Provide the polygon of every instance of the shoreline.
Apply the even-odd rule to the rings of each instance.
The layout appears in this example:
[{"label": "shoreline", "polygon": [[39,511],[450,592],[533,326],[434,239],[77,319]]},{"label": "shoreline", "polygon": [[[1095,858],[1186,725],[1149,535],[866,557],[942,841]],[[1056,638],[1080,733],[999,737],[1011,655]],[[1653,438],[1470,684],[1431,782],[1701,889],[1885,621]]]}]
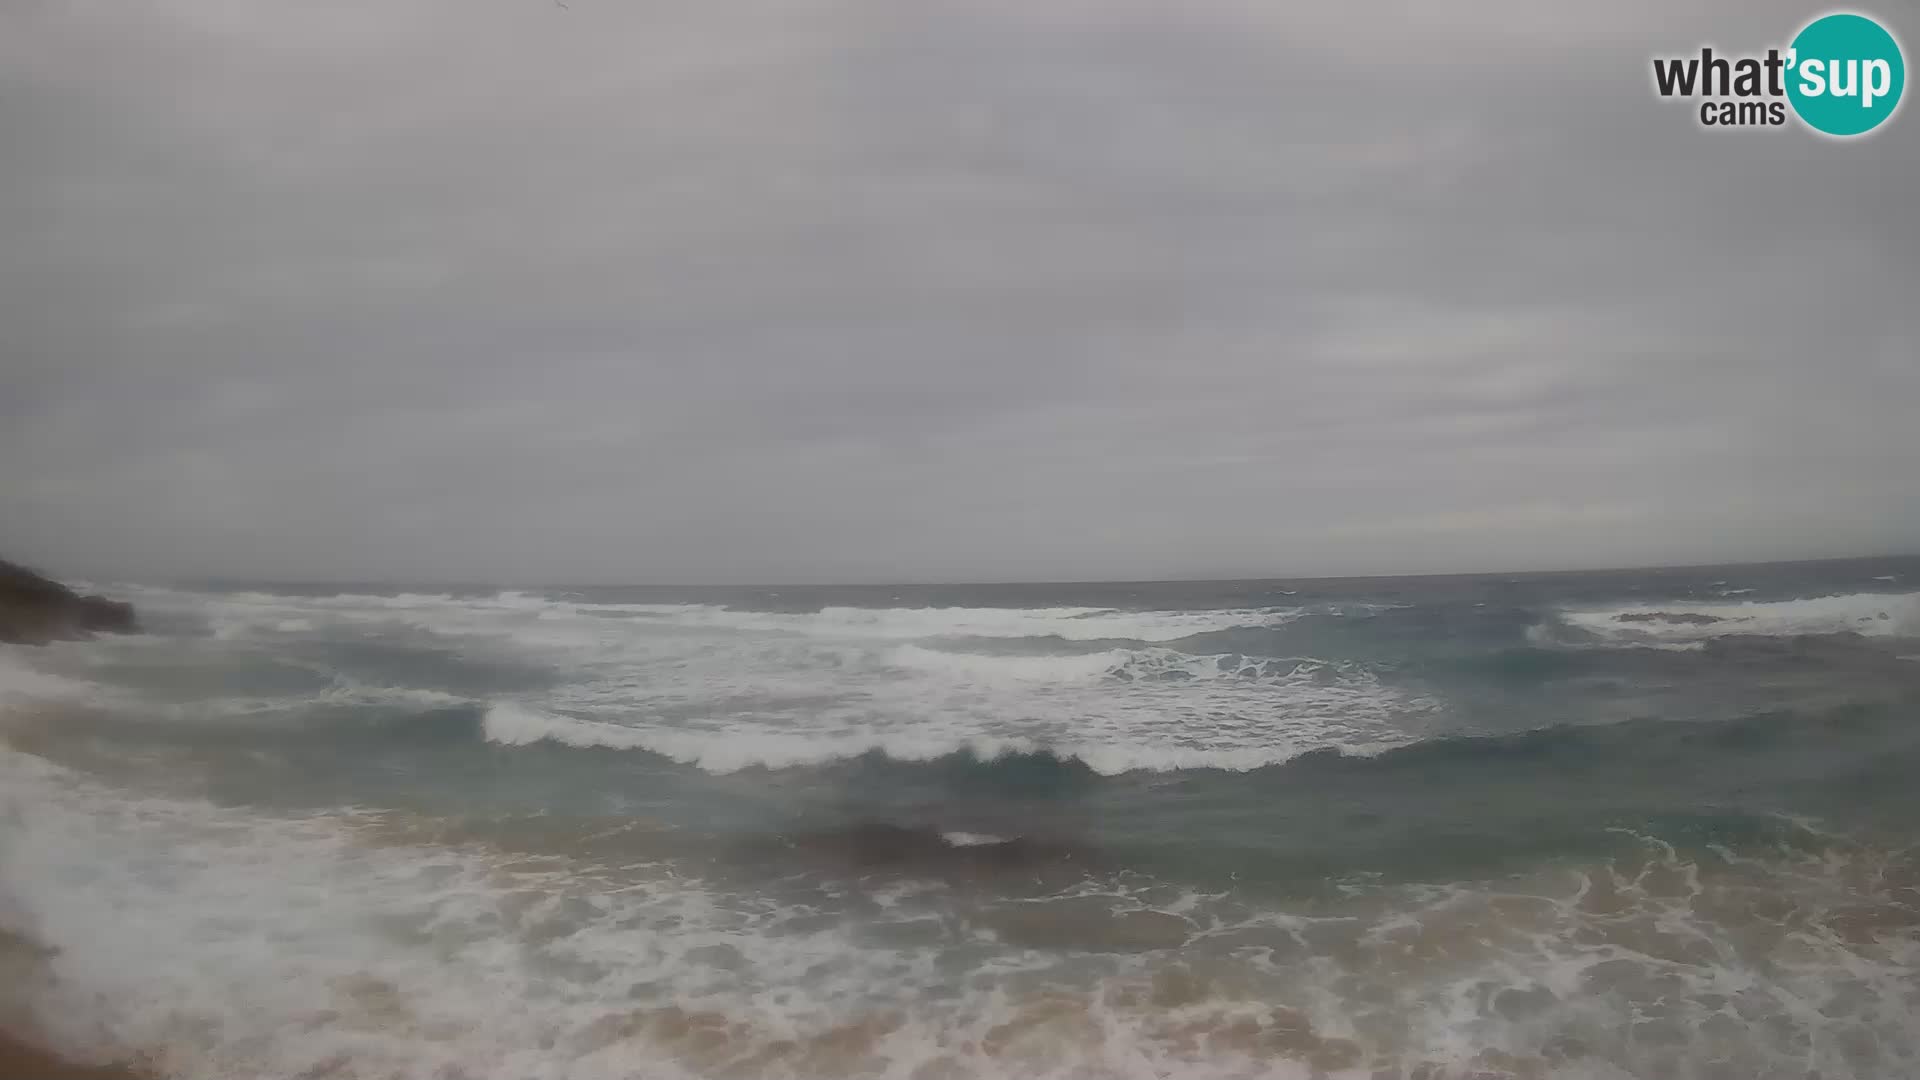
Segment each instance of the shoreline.
[{"label": "shoreline", "polygon": [[[91,1065],[73,1061],[49,1049],[35,1034],[24,999],[16,1000],[11,993],[0,1004],[0,1080],[156,1080],[152,1075],[123,1064]],[[46,953],[29,938],[0,927],[0,976],[17,991],[29,985],[44,969]]]}]

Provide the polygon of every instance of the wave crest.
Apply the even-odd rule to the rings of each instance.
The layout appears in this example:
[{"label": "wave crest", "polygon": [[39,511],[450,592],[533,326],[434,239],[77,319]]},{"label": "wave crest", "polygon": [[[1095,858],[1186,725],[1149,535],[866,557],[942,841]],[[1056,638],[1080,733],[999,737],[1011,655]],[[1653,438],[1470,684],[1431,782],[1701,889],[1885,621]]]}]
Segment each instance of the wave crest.
[{"label": "wave crest", "polygon": [[1095,683],[1111,680],[1123,682],[1179,682],[1210,679],[1287,680],[1330,671],[1338,666],[1310,657],[1262,657],[1233,654],[1191,654],[1163,648],[1111,649],[1094,652],[1045,655],[989,654],[908,644],[894,648],[885,659],[890,666],[960,681],[1026,683]]},{"label": "wave crest", "polygon": [[1367,756],[1404,744],[1401,740],[1339,745],[1281,742],[1259,747],[1219,747],[1133,744],[1049,743],[1027,737],[953,736],[859,732],[843,734],[706,732],[679,730],[644,730],[548,712],[518,703],[498,702],[488,706],[480,725],[484,739],[500,746],[529,746],[545,742],[578,749],[638,750],[719,775],[755,768],[776,770],[834,765],[871,757],[908,765],[947,761],[985,764],[1044,759],[1079,766],[1101,775],[1198,770],[1245,772],[1278,765],[1315,750],[1331,750],[1346,755]]},{"label": "wave crest", "polygon": [[1561,611],[1561,621],[1602,641],[1621,643],[1689,643],[1727,635],[1788,636],[1854,633],[1874,637],[1920,637],[1920,592],[1900,593],[1869,592],[1775,601],[1740,601],[1723,603],[1677,602]]}]

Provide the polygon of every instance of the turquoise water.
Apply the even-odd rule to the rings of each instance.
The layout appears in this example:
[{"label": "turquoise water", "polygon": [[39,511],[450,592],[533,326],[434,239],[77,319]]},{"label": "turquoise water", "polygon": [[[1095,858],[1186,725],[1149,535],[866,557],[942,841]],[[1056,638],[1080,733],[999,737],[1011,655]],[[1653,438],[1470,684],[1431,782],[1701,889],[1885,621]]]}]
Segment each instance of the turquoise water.
[{"label": "turquoise water", "polygon": [[1901,1077],[1920,1074],[1920,793],[1920,559],[1601,573],[1263,582],[733,589],[301,588],[267,583],[129,588],[148,634],[1,654],[0,926],[51,951],[17,1002],[71,1049],[141,1055],[178,1075],[659,1076]]}]

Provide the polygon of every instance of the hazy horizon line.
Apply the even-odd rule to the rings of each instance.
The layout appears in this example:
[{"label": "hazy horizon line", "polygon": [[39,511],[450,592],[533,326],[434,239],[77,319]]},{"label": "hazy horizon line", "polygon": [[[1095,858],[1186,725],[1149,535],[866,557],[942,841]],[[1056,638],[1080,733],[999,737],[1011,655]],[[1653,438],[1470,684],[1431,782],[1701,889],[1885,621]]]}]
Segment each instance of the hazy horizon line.
[{"label": "hazy horizon line", "polygon": [[74,577],[91,585],[197,585],[231,587],[268,585],[308,588],[355,586],[425,588],[449,590],[544,591],[598,589],[727,590],[937,588],[1016,586],[1093,586],[1353,581],[1490,577],[1549,577],[1559,575],[1682,571],[1913,560],[1920,560],[1920,550],[1856,555],[1736,561],[1423,572],[1125,578],[1027,578],[992,580],[805,581],[720,583],[708,582],[510,581],[356,578],[178,577],[151,579]]}]

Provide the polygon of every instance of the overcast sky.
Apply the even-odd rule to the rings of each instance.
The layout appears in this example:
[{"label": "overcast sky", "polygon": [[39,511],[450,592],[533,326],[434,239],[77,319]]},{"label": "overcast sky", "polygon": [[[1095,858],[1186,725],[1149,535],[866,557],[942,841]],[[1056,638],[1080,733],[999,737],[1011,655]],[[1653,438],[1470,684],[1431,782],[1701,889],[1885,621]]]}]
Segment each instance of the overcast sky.
[{"label": "overcast sky", "polygon": [[[1281,575],[1634,565],[1920,550],[1920,116],[1912,104],[1867,140],[1827,141],[1801,128],[1704,132],[1689,106],[1652,96],[1649,56],[1782,45],[1819,7],[1778,3],[1167,0],[672,0],[13,0],[0,6],[0,553],[86,576],[589,582],[836,581]],[[1920,13],[1911,0],[1880,0],[1876,13],[1916,52]]]}]

